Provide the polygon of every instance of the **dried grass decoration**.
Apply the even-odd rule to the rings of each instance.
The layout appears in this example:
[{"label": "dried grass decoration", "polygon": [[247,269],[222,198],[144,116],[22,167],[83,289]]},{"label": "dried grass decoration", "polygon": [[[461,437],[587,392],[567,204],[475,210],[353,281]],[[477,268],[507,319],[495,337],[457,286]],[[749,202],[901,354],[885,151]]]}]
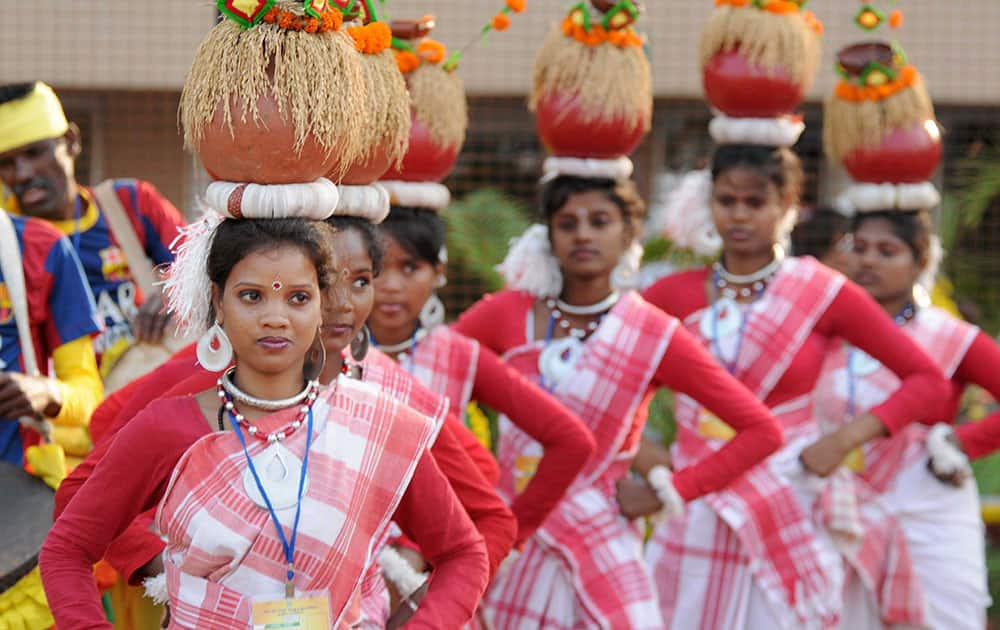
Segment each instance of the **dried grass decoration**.
[{"label": "dried grass decoration", "polygon": [[367,134],[362,160],[350,168],[344,176],[343,183],[351,185],[363,185],[373,183],[391,167],[399,165],[407,151],[411,127],[411,121],[409,108],[410,100],[406,83],[398,68],[391,46],[392,35],[388,26],[380,22],[374,22],[368,25],[351,27],[347,30],[362,53],[361,65],[367,87],[367,96],[361,108],[369,118],[363,129]]},{"label": "dried grass decoration", "polygon": [[[353,40],[338,28],[314,33],[301,1],[279,0],[269,10],[282,18],[271,22],[263,20],[247,27],[227,18],[211,29],[199,47],[181,95],[180,114],[186,146],[195,152],[213,178],[227,181],[272,184],[307,182],[332,173],[336,178],[363,157],[369,137],[364,128],[369,119],[364,107],[367,95],[360,55]],[[329,15],[320,25],[340,25]]]},{"label": "dried grass decoration", "polygon": [[[735,2],[731,4],[721,4],[714,9],[704,28],[700,44],[700,61],[703,69],[717,53],[738,51],[751,66],[757,66],[771,73],[784,73],[804,92],[809,88],[815,76],[821,56],[821,49],[819,37],[822,27],[812,14],[801,10],[793,2],[771,3],[762,9]],[[781,11],[769,9],[772,4],[783,9]]]},{"label": "dried grass decoration", "polygon": [[464,142],[468,124],[468,113],[464,85],[454,71],[446,69],[444,63],[429,62],[429,58],[445,60],[446,56],[429,50],[420,54],[422,43],[416,47],[417,53],[406,50],[397,52],[397,63],[400,56],[415,55],[420,61],[404,75],[408,88],[412,124],[410,130],[409,147],[401,165],[391,168],[384,178],[389,179],[420,182],[437,182],[445,178],[453,168]]},{"label": "dried grass decoration", "polygon": [[853,178],[859,181],[883,180],[896,183],[925,181],[931,177],[940,160],[941,150],[940,131],[935,120],[933,104],[921,76],[914,66],[909,65],[901,49],[885,43],[871,42],[846,47],[838,53],[838,70],[842,76],[833,94],[826,100],[824,115],[824,148],[829,158],[843,162]]},{"label": "dried grass decoration", "polygon": [[529,108],[535,113],[539,135],[549,150],[558,155],[610,158],[630,154],[650,127],[653,101],[650,67],[642,46],[642,39],[630,28],[612,29],[597,23],[592,24],[588,8],[581,3],[573,8],[568,16],[548,33],[535,59]]}]

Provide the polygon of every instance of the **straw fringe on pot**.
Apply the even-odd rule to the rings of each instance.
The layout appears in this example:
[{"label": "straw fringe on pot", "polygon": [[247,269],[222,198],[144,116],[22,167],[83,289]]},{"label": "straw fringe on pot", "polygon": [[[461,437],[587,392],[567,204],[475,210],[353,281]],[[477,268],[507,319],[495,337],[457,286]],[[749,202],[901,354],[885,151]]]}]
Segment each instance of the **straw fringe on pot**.
[{"label": "straw fringe on pot", "polygon": [[366,159],[379,147],[388,151],[388,156],[393,167],[398,166],[406,153],[408,147],[411,123],[408,92],[406,82],[399,70],[392,50],[385,50],[379,53],[362,55],[362,68],[367,89],[367,99],[361,108],[368,112],[371,120],[365,127],[370,133],[365,156]]},{"label": "straw fringe on pot", "polygon": [[424,63],[406,75],[410,97],[410,102],[416,121],[425,126],[434,142],[439,146],[451,148],[460,146],[464,143],[468,122],[467,102],[463,83],[459,77],[436,64]]},{"label": "straw fringe on pot", "polygon": [[703,68],[717,52],[729,52],[738,48],[750,64],[758,65],[768,70],[783,68],[796,83],[807,91],[815,76],[821,56],[820,39],[801,12],[779,14],[748,7],[721,6],[714,10],[704,28],[700,45],[700,60]]},{"label": "straw fringe on pot", "polygon": [[585,123],[600,120],[609,121],[616,118],[624,121],[624,127],[634,127],[641,124],[643,133],[650,128],[652,112],[652,88],[649,64],[641,47],[620,47],[610,44],[588,46],[566,35],[557,25],[547,36],[535,60],[532,92],[529,103],[530,111],[535,111],[542,95],[552,93],[577,94]]},{"label": "straw fringe on pot", "polygon": [[261,23],[247,30],[230,20],[223,20],[208,33],[198,49],[182,93],[179,117],[184,129],[186,146],[197,153],[206,128],[218,111],[232,134],[234,103],[243,103],[243,113],[239,122],[261,124],[257,100],[263,96],[274,99],[281,114],[294,126],[296,151],[300,151],[310,136],[327,152],[337,151],[339,169],[345,171],[362,157],[366,149],[366,136],[357,132],[369,122],[367,112],[357,96],[365,94],[364,73],[359,54],[352,39],[340,31],[313,33],[282,29],[276,24]]},{"label": "straw fringe on pot", "polygon": [[935,118],[933,104],[922,79],[917,73],[911,84],[887,97],[877,100],[868,99],[857,101],[847,101],[834,94],[826,100],[824,112],[824,145],[827,155],[832,159],[839,161],[857,148],[878,146],[892,130],[905,128]]}]

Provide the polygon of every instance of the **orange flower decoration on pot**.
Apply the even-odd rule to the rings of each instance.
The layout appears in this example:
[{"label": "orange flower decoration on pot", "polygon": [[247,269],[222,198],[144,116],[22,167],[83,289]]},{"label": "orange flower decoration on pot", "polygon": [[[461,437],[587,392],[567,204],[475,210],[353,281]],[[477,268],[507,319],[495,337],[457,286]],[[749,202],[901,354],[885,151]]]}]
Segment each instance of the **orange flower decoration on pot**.
[{"label": "orange flower decoration on pot", "polygon": [[495,15],[492,20],[492,24],[493,28],[497,31],[504,31],[508,29],[511,23],[509,16],[505,13],[502,12]]},{"label": "orange flower decoration on pot", "polygon": [[416,48],[417,54],[426,62],[435,64],[440,63],[445,59],[447,52],[445,46],[440,42],[430,39],[425,39],[418,44]]}]

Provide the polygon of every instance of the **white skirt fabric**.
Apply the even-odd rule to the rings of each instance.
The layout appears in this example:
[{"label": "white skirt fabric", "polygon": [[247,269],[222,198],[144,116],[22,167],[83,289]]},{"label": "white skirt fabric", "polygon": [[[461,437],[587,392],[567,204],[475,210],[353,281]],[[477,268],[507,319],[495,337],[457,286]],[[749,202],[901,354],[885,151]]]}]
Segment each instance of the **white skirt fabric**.
[{"label": "white skirt fabric", "polygon": [[897,518],[904,531],[914,567],[921,580],[927,603],[929,627],[935,630],[982,630],[986,625],[986,610],[991,602],[987,586],[987,573],[985,563],[985,529],[981,519],[978,489],[974,480],[969,478],[959,489],[940,482],[927,469],[927,457],[923,456],[902,470],[891,489],[883,495],[885,505]]}]

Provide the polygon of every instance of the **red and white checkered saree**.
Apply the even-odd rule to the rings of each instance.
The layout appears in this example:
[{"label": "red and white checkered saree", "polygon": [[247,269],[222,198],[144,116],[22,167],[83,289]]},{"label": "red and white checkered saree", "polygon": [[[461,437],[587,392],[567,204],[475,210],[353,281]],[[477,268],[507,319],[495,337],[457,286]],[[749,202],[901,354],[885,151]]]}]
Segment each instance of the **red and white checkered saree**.
[{"label": "red and white checkered saree", "polygon": [[[360,593],[362,581],[374,558],[374,545],[383,533],[434,433],[432,423],[366,384],[341,377],[338,386],[325,391],[314,405],[314,433],[308,471],[310,482],[303,500],[295,554],[296,590],[328,592],[335,628],[347,628],[360,621]],[[267,510],[252,502],[243,488],[243,474],[247,466],[244,453],[234,433],[213,433],[198,440],[178,462],[156,517],[156,525],[169,541],[164,555],[173,626],[203,629],[250,627],[252,598],[257,597],[283,598],[286,566],[281,544]],[[290,422],[294,409],[259,420],[260,431],[274,431]],[[300,459],[304,454],[306,435],[301,429],[282,443]],[[286,534],[290,534],[295,509],[277,511]],[[252,439],[248,445],[252,457],[267,447],[263,443]]]},{"label": "red and white checkered saree", "polygon": [[[572,374],[564,378],[551,393],[590,427],[599,448],[567,494],[510,567],[502,568],[484,602],[484,614],[497,630],[528,628],[566,629],[573,628],[662,629],[654,590],[641,556],[641,536],[633,525],[620,515],[615,498],[614,482],[628,473],[646,417],[653,374],[661,362],[677,323],[633,293],[625,294],[588,340]],[[508,421],[502,422],[498,455],[502,471],[499,493],[509,502],[534,469],[528,463],[541,456],[541,447]],[[544,344],[536,341],[508,352],[504,360],[529,377],[539,381],[538,356]]]}]

